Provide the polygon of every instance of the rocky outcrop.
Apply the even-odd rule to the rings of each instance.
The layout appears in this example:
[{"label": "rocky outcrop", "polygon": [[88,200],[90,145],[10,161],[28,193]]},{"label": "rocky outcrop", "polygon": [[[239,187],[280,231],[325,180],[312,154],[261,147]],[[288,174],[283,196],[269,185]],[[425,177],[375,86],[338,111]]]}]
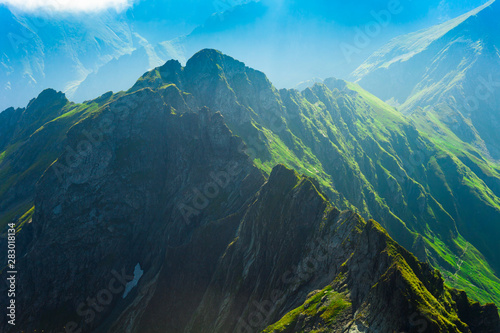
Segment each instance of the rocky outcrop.
[{"label": "rocky outcrop", "polygon": [[195,229],[208,221],[220,219],[237,211],[263,183],[263,177],[246,156],[238,151],[241,140],[231,135],[224,123],[221,115],[204,109],[197,113],[177,115],[164,105],[162,99],[148,88],[119,99],[85,121],[73,127],[68,136],[68,144],[72,149],[63,154],[45,173],[38,185],[33,221],[28,227],[33,229],[34,238],[25,257],[19,264],[24,270],[19,282],[19,307],[23,309],[18,322],[27,329],[58,330],[71,321],[86,332],[97,328],[114,308],[125,302],[120,295],[115,295],[110,304],[100,311],[82,316],[89,311],[87,306],[78,307],[88,298],[96,295],[113,276],[112,271],[131,273],[138,262],[145,273],[141,281],[153,280],[161,267],[167,249],[187,243]]},{"label": "rocky outcrop", "polygon": [[[341,212],[332,206],[318,188],[318,182],[281,165],[274,168],[267,182],[256,192],[263,180],[245,157],[230,150],[220,151],[216,145],[236,141],[224,127],[219,115],[202,110],[199,115],[183,115],[187,121],[165,111],[165,122],[149,123],[147,112],[141,116],[121,111],[110,105],[101,116],[125,117],[111,132],[118,142],[111,141],[94,152],[95,157],[75,169],[74,178],[64,177],[59,191],[45,182],[57,181],[48,171],[40,183],[33,226],[35,238],[26,258],[31,264],[20,283],[24,316],[18,322],[24,327],[52,332],[64,327],[86,332],[294,332],[315,330],[319,332],[498,332],[500,321],[495,307],[471,302],[464,293],[447,287],[439,273],[419,261],[390,238],[380,225],[373,221],[366,222],[354,212]],[[195,155],[185,155],[187,133],[203,136],[213,145],[209,155],[199,151],[202,160],[216,154],[219,162],[226,161],[223,157],[241,160],[243,172],[224,188],[223,210],[217,196],[191,225],[171,206],[179,199],[178,190],[199,186],[206,173],[197,173],[190,161]],[[130,152],[117,161],[116,146],[123,139],[149,138],[171,140],[173,134],[182,148],[175,144],[166,145],[166,151],[151,150],[141,154],[130,143]],[[137,285],[125,298],[117,282],[129,283],[134,277],[134,266],[138,263],[143,271]],[[156,105],[146,89],[138,93],[144,107]],[[148,171],[148,175],[135,182],[137,169]],[[148,128],[146,132],[133,130],[128,119],[140,128]],[[186,175],[175,169],[176,162],[184,166]],[[218,128],[216,136],[206,123]],[[157,170],[166,173],[161,183]],[[170,177],[172,169],[179,179]],[[122,103],[131,103],[129,96]]]},{"label": "rocky outcrop", "polygon": [[[477,326],[468,327],[466,313],[461,316],[453,296],[457,292],[446,287],[439,272],[422,263],[392,240],[375,221],[366,222],[355,213],[341,212],[330,206],[310,179],[300,176],[282,166],[278,165],[244,217],[239,231],[219,262],[217,270],[186,332],[257,332],[270,325],[265,332],[301,332],[305,331],[332,332],[485,332],[499,330],[498,314]],[[478,304],[468,304],[469,312],[475,307],[491,314],[490,306],[482,307]]]},{"label": "rocky outcrop", "polygon": [[[242,63],[215,50],[201,50],[184,65],[172,60],[144,75],[130,91],[148,87],[169,96],[169,103],[180,112],[205,106],[220,111],[232,132],[241,137],[247,145],[245,152],[253,158],[259,168],[269,174],[274,165],[281,163],[307,175],[316,177],[334,205],[341,209],[354,209],[367,219],[375,219],[404,247],[443,271],[447,279],[459,288],[471,290],[487,302],[500,300],[500,293],[490,286],[500,283],[495,273],[500,268],[500,262],[497,256],[499,228],[493,221],[500,219],[500,208],[497,187],[498,173],[489,175],[482,171],[493,168],[473,155],[465,163],[462,155],[432,142],[418,130],[411,121],[396,110],[354,84],[332,78],[301,91],[283,89],[278,92],[262,73],[247,67]],[[457,272],[464,280],[453,279],[458,263],[442,260],[443,255],[459,258],[469,248],[478,255],[467,256],[471,267],[484,267],[483,273],[477,274],[471,269]],[[441,242],[434,242],[436,236]]]},{"label": "rocky outcrop", "polygon": [[[417,131],[396,114],[369,106],[370,97],[349,89],[347,82],[331,80],[303,91],[276,91],[263,75],[216,51],[207,49],[191,59],[185,67],[173,61],[144,75],[130,91],[105,95],[84,105],[70,105],[62,95],[49,90],[27,107],[31,110],[47,97],[55,104],[49,113],[42,105],[39,114],[56,116],[19,143],[31,150],[12,149],[5,156],[9,166],[16,164],[30,176],[15,178],[14,190],[33,191],[34,183],[38,182],[30,212],[18,236],[19,243],[18,326],[28,331],[69,332],[192,332],[322,331],[378,332],[395,331],[464,332],[498,332],[498,314],[496,306],[473,303],[465,293],[447,287],[439,273],[402,248],[374,221],[367,222],[353,211],[334,207],[356,203],[377,211],[393,233],[412,246],[412,235],[374,191],[375,182],[382,193],[408,197],[393,210],[412,219],[415,230],[424,230],[418,219],[428,216],[433,230],[445,240],[458,236],[454,221],[423,187],[404,173],[393,179],[388,176],[402,170],[396,155],[424,145]],[[372,111],[391,116],[396,133],[380,144],[370,135],[385,135],[387,131],[376,126]],[[280,158],[310,173],[313,166],[318,179],[299,174],[282,164],[276,165]],[[414,245],[424,257],[428,252],[423,235]],[[345,189],[346,197],[333,189],[327,175],[335,175],[336,188]],[[368,136],[358,124],[363,121],[373,125]],[[32,170],[26,160],[44,169],[43,176]],[[9,332],[10,327],[0,318],[0,330]],[[323,190],[334,197],[335,203],[328,202]],[[419,165],[413,174],[426,174]],[[51,153],[41,160],[39,153]]]}]

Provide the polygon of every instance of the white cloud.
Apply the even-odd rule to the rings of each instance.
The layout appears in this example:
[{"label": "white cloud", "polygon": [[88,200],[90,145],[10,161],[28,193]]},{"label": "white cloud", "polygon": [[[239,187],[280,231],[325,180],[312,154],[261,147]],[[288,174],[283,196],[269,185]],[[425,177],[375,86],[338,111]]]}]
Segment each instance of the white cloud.
[{"label": "white cloud", "polygon": [[114,9],[118,11],[121,11],[127,8],[133,4],[133,0],[0,0],[0,4],[4,4],[11,8],[27,12],[34,12],[41,11],[50,12],[54,11],[59,12],[94,12],[109,9]]}]

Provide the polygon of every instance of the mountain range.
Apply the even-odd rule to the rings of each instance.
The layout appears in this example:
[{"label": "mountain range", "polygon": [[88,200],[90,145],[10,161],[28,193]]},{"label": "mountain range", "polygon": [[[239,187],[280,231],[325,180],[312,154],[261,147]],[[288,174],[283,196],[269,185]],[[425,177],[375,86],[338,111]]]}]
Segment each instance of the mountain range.
[{"label": "mountain range", "polygon": [[13,14],[4,4],[0,5],[1,33],[0,41],[2,70],[0,74],[0,106],[2,110],[10,106],[26,105],[30,98],[39,94],[41,90],[51,87],[71,93],[76,87],[87,75],[115,57],[131,52],[133,48],[133,35],[126,23],[117,19],[108,13],[83,18],[76,15],[69,15],[55,19],[45,16]]},{"label": "mountain range", "polygon": [[[498,311],[493,304],[482,306],[474,301],[499,302],[497,225],[500,200],[477,173],[450,152],[439,147],[396,110],[354,84],[332,78],[301,91],[274,88],[265,75],[216,50],[203,50],[191,58],[184,67],[175,59],[143,75],[130,90],[106,94],[82,104],[70,103],[62,93],[46,89],[25,108],[7,110],[0,114],[1,134],[1,224],[16,221],[20,263],[19,323],[30,330],[58,331],[66,327],[87,332],[216,332],[338,330],[361,331],[498,332]],[[119,287],[106,287],[120,275],[125,284],[135,281],[126,294],[111,292]]]},{"label": "mountain range", "polygon": [[[164,14],[187,10],[193,3],[140,2],[124,13],[103,12],[93,16],[66,14],[53,17],[17,13],[0,4],[4,33],[0,84],[7,93],[0,95],[0,103],[11,105],[0,114],[0,248],[8,248],[8,228],[16,230],[16,291],[17,326],[8,325],[8,317],[0,316],[0,332],[93,332],[471,332],[500,332],[500,246],[499,79],[498,1],[471,1],[459,8],[476,8],[451,20],[432,25],[460,12],[450,2],[437,1],[360,4],[268,0],[207,2],[183,18]],[[376,22],[380,29],[364,47],[356,46],[360,30]],[[7,258],[1,257],[0,276],[8,278]],[[351,81],[324,76],[332,71]],[[6,295],[10,285],[1,284],[0,294]],[[387,11],[391,15],[386,24],[380,21]],[[7,298],[0,298],[0,307],[9,306]],[[425,28],[390,40],[394,35]],[[346,57],[352,45],[360,50]]]},{"label": "mountain range", "polygon": [[446,137],[446,142],[452,142],[468,150],[475,150],[490,159],[496,160],[500,158],[500,139],[498,131],[499,117],[498,107],[500,80],[498,49],[500,45],[498,35],[488,31],[498,31],[500,27],[497,18],[500,13],[500,2],[491,1],[477,9],[455,19],[432,28],[396,38],[372,56],[354,72],[353,77],[358,83],[378,96],[396,106],[404,113],[410,114],[419,127],[430,133],[439,133],[439,137]]},{"label": "mountain range", "polygon": [[54,11],[25,12],[0,4],[1,34],[0,42],[2,71],[0,78],[0,111],[12,106],[17,107],[25,106],[31,98],[47,88],[63,91],[72,101],[83,102],[110,90],[117,91],[128,89],[141,74],[171,59],[177,59],[183,64],[200,49],[215,48],[238,57],[254,67],[264,70],[278,87],[291,87],[314,76],[325,78],[333,75],[345,78],[373,52],[392,37],[440,22],[448,16],[453,17],[465,9],[479,6],[485,0],[470,0],[458,6],[450,1],[373,1],[368,5],[299,0],[286,2],[271,0],[254,1],[240,0],[221,0],[205,2],[148,0],[137,2],[125,12],[117,13],[112,10],[96,13],[61,13]]}]

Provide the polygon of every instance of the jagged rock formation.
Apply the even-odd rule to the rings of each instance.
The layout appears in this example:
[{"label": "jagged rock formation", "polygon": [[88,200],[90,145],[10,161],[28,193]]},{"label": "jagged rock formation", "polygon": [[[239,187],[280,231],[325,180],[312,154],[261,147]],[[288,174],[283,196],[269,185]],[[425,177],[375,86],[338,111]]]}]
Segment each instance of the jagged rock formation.
[{"label": "jagged rock formation", "polygon": [[[375,221],[366,222],[353,212],[341,212],[330,206],[311,179],[300,177],[291,170],[278,166],[272,172],[268,182],[259,193],[259,197],[249,208],[243,219],[235,240],[230,244],[219,263],[211,284],[188,327],[188,332],[245,332],[258,330],[264,325],[271,324],[288,310],[301,303],[312,290],[321,289],[313,298],[321,296],[322,305],[308,304],[309,308],[316,307],[321,318],[312,324],[307,311],[303,314],[288,314],[281,322],[266,330],[270,332],[301,332],[307,327],[317,329],[334,326],[336,332],[367,332],[412,331],[411,326],[417,317],[426,322],[426,331],[442,332],[446,331],[467,332],[467,326],[459,320],[450,319],[450,313],[454,313],[454,291],[445,287],[439,273],[418,262],[415,257],[396,244]],[[493,320],[491,325],[477,327],[478,332],[498,328],[497,321]],[[495,307],[489,306],[483,310],[495,315]],[[424,304],[428,304],[430,312],[422,311]]]},{"label": "jagged rock formation", "polygon": [[[188,241],[194,228],[207,219],[215,220],[234,213],[259,187],[264,178],[245,156],[237,150],[242,141],[231,135],[219,114],[203,110],[198,113],[173,114],[160,97],[149,89],[145,89],[124,97],[104,108],[97,114],[72,128],[68,135],[67,145],[77,150],[80,144],[88,145],[86,155],[73,155],[72,151],[67,151],[45,172],[38,185],[33,222],[28,225],[26,232],[33,234],[33,239],[28,248],[25,260],[18,264],[25,269],[19,281],[20,288],[18,301],[23,310],[19,322],[29,324],[26,329],[61,329],[65,323],[57,319],[69,321],[76,313],[71,311],[90,294],[76,292],[86,290],[97,293],[100,284],[107,280],[111,270],[131,272],[138,261],[146,272],[144,279],[154,276],[161,266],[166,248],[178,246]],[[201,209],[196,204],[197,188],[210,197],[217,190],[217,199]],[[106,310],[84,328],[89,331],[108,314]],[[190,205],[189,209],[199,209],[198,215],[179,208],[181,204]],[[45,273],[49,267],[58,274]]]},{"label": "jagged rock formation", "polygon": [[[31,119],[23,135],[10,121],[1,135],[0,179],[9,181],[0,190],[0,198],[8,213],[1,216],[2,221],[18,221],[19,257],[23,273],[19,281],[19,323],[28,330],[60,331],[64,328],[86,332],[235,332],[243,330],[286,329],[348,329],[355,333],[367,327],[373,331],[419,329],[423,319],[431,332],[497,332],[498,312],[493,305],[482,306],[469,300],[465,294],[445,286],[441,276],[398,245],[374,222],[365,223],[358,214],[343,208],[356,208],[365,215],[378,217],[391,234],[433,265],[454,273],[463,281],[492,281],[491,286],[467,286],[476,296],[495,288],[495,277],[476,249],[461,238],[462,225],[456,222],[464,207],[443,208],[438,190],[449,185],[460,200],[480,198],[480,193],[468,198],[463,192],[468,184],[456,184],[462,165],[427,141],[400,115],[369,94],[348,83],[331,79],[302,92],[274,89],[264,74],[216,51],[204,50],[191,59],[184,68],[174,60],[144,75],[128,92],[108,93],[84,104],[69,103],[62,94],[47,90],[25,108],[0,114],[1,119]],[[488,275],[474,275],[467,271],[455,271],[447,251],[459,251],[462,259]],[[440,170],[438,162],[450,158],[446,177],[459,173],[447,182],[419,184]],[[253,321],[255,301],[268,309],[269,299],[274,306],[262,320]],[[405,164],[406,157],[419,148],[425,158],[410,169]],[[311,254],[324,256],[310,273]],[[310,176],[299,176],[279,162],[293,166]],[[3,203],[11,192],[17,195],[11,202]],[[137,284],[129,285],[133,271]],[[496,229],[487,230],[492,238]],[[2,329],[8,328],[2,318]]]},{"label": "jagged rock formation", "polygon": [[[230,129],[248,144],[248,152],[267,174],[276,163],[283,163],[318,179],[335,205],[342,209],[355,207],[364,217],[378,220],[398,242],[435,266],[450,272],[446,278],[461,288],[473,288],[478,298],[492,300],[491,295],[500,293],[497,287],[482,291],[474,286],[498,285],[499,281],[494,272],[499,269],[497,236],[500,232],[497,222],[500,218],[500,170],[478,158],[464,158],[454,150],[450,150],[430,141],[425,135],[418,131],[412,121],[357,86],[340,80],[329,79],[301,92],[293,90],[276,90],[263,74],[214,50],[203,50],[191,58],[183,68],[177,61],[171,61],[141,77],[131,91],[147,87],[164,91],[173,107],[182,110],[207,106],[222,113]],[[461,258],[464,254],[473,262],[484,255],[492,268],[478,276],[475,271],[456,269],[459,259],[443,260],[443,251],[453,257]],[[464,280],[473,281],[472,285],[453,278],[454,273],[463,274]],[[493,278],[492,283],[481,281],[484,277]],[[435,238],[444,242],[437,245]]]},{"label": "jagged rock formation", "polygon": [[[473,304],[464,293],[445,286],[440,274],[396,244],[375,221],[366,222],[352,211],[341,212],[331,206],[317,188],[317,182],[278,165],[254,198],[251,191],[234,202],[237,212],[217,221],[217,214],[212,214],[209,222],[196,228],[189,241],[179,242],[174,231],[181,221],[174,215],[155,215],[159,220],[135,220],[131,211],[148,212],[147,207],[117,207],[112,198],[106,198],[106,205],[87,202],[84,197],[94,198],[93,192],[88,190],[79,195],[69,188],[64,197],[83,199],[79,205],[63,203],[63,208],[52,207],[60,202],[52,196],[39,198],[42,208],[33,221],[36,235],[34,245],[26,257],[34,261],[28,273],[32,279],[22,281],[22,295],[32,295],[22,303],[27,315],[20,323],[29,327],[51,331],[62,325],[74,325],[87,332],[258,332],[270,324],[269,332],[297,332],[308,327],[330,331],[367,332],[407,331],[412,332],[497,332],[500,324],[496,307]],[[116,297],[94,316],[73,319],[75,324],[66,322],[85,295],[97,295],[97,301],[102,298],[100,282],[107,280],[106,268],[120,264],[130,273],[135,261],[140,262],[145,272],[136,290],[124,299]],[[282,315],[300,305],[306,299],[316,298],[315,304],[305,303],[318,311],[313,314],[309,310],[300,315],[292,312],[279,321]],[[42,217],[44,213],[62,215],[60,221],[75,221],[74,227],[60,224],[56,231],[44,222],[59,220],[53,217]],[[254,186],[260,179],[249,176],[234,181],[237,188],[251,179]],[[58,277],[46,273],[49,265],[58,269]],[[115,186],[111,189],[118,195],[131,196]],[[88,219],[88,207],[100,207],[89,213],[94,217]],[[87,294],[75,291],[83,284]],[[53,255],[57,249],[64,249],[64,254]],[[97,182],[101,177],[92,177],[86,181]],[[90,324],[85,325],[84,318],[89,318]],[[83,209],[69,210],[75,206]]]}]

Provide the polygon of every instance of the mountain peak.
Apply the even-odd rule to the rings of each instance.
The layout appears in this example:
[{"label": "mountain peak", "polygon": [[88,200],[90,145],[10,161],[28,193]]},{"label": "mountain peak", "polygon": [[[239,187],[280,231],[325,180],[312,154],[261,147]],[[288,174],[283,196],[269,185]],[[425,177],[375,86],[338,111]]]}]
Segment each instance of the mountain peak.
[{"label": "mountain peak", "polygon": [[204,49],[203,49],[194,54],[192,58],[194,58],[198,56],[226,56],[221,51],[214,49],[206,48]]},{"label": "mountain peak", "polygon": [[195,54],[187,61],[186,68],[188,71],[207,72],[217,71],[224,70],[234,70],[243,71],[245,67],[245,64],[217,50],[213,49],[203,49]]},{"label": "mountain peak", "polygon": [[223,53],[217,50],[213,49],[203,49],[193,55],[187,62],[187,67],[190,64],[209,61],[212,62],[221,62],[225,56]]},{"label": "mountain peak", "polygon": [[67,99],[65,94],[59,91],[59,92],[51,88],[50,88],[43,90],[36,98],[32,99],[28,105],[28,107],[49,105],[54,102],[58,101],[62,101],[66,103],[70,101]]},{"label": "mountain peak", "polygon": [[347,86],[347,82],[341,79],[333,78],[335,77],[331,77],[324,80],[324,84],[331,90],[337,89],[340,91],[344,90]]}]

